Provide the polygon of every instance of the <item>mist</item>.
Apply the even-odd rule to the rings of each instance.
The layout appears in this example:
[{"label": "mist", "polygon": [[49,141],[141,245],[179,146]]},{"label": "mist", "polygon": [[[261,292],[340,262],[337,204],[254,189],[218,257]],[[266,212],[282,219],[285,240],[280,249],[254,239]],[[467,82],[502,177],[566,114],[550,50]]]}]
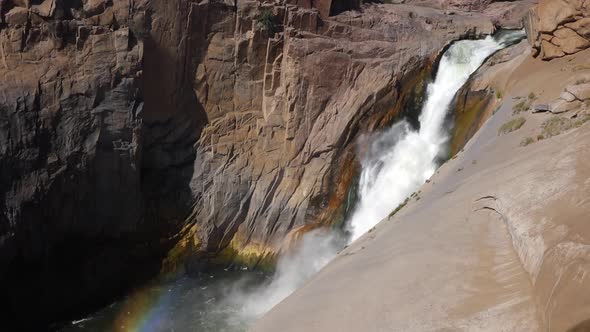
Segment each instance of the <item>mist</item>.
[{"label": "mist", "polygon": [[449,131],[445,126],[445,119],[455,94],[490,55],[522,37],[523,31],[515,31],[505,33],[496,38],[491,36],[481,40],[465,40],[454,43],[444,54],[439,65],[435,81],[428,85],[426,99],[419,118],[420,128],[412,128],[407,121],[402,120],[382,132],[363,136],[358,141],[358,152],[361,162],[361,173],[359,181],[358,198],[353,214],[345,223],[346,231],[318,230],[305,234],[300,242],[294,250],[280,258],[275,274],[266,282],[253,288],[240,283],[231,288],[226,298],[235,307],[240,307],[239,318],[250,322],[261,316],[288,296],[329,263],[346,244],[353,242],[386,217],[408,197],[420,188],[435,171],[442,156],[446,153]]}]

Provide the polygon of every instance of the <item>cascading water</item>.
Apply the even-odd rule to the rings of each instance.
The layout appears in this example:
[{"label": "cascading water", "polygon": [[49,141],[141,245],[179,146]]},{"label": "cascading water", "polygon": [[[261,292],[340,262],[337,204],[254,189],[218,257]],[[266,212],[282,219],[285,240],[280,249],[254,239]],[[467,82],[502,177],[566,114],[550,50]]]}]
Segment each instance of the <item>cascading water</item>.
[{"label": "cascading water", "polygon": [[331,260],[346,243],[354,241],[384,218],[427,180],[436,170],[438,160],[444,155],[448,136],[444,124],[448,109],[456,93],[478,67],[494,52],[524,38],[524,31],[503,31],[495,36],[480,40],[460,41],[453,44],[445,53],[441,59],[435,81],[428,86],[426,100],[419,118],[419,129],[415,130],[404,120],[395,124],[389,129],[370,138],[369,150],[364,155],[359,186],[359,201],[353,214],[346,224],[351,235],[347,240],[335,232],[313,232],[305,235],[299,248],[279,261],[277,271],[267,283],[250,282],[228,270],[228,275],[205,276],[196,280],[184,278],[172,284],[158,285],[110,306],[90,317],[77,321],[61,331],[156,331],[191,330],[208,332],[231,331],[244,331],[250,323],[289,295]]},{"label": "cascading water", "polygon": [[362,163],[362,171],[359,186],[359,200],[358,205],[349,223],[349,228],[352,234],[351,241],[355,240],[387,216],[396,207],[430,178],[438,166],[436,161],[445,155],[448,135],[444,127],[444,121],[451,103],[456,93],[466,82],[471,74],[476,71],[491,54],[524,37],[524,31],[510,31],[494,37],[490,36],[482,40],[465,40],[454,43],[445,53],[441,59],[435,81],[427,87],[427,98],[419,118],[420,130],[413,130],[407,122],[403,120],[375,137],[368,153]]},{"label": "cascading water", "polygon": [[[440,62],[435,81],[427,87],[427,97],[419,118],[420,128],[414,131],[405,119],[395,124],[389,129],[372,137],[369,148],[362,161],[362,171],[359,186],[359,201],[351,218],[347,223],[347,227],[350,232],[348,243],[352,242],[382,220],[415,191],[419,189],[438,167],[437,162],[445,153],[448,137],[448,129],[444,128],[445,117],[456,93],[491,54],[524,38],[524,31],[502,31],[494,36],[489,36],[482,40],[465,40],[454,43],[444,54]],[[281,259],[277,272],[270,283],[261,288],[252,296],[243,296],[243,307],[250,312],[261,314],[267,311],[304,283],[309,277],[328,263],[347,242],[334,233],[326,235],[313,232],[304,237],[300,249]]]}]

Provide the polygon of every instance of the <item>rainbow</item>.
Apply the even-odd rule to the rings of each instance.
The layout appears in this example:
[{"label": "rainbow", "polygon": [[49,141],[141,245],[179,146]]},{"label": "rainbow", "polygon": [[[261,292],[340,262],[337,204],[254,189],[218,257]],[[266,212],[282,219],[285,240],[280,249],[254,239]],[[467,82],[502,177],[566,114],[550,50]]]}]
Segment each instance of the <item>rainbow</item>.
[{"label": "rainbow", "polygon": [[126,299],[116,318],[110,331],[119,332],[150,332],[167,330],[165,325],[167,316],[176,292],[175,287],[170,288],[170,285],[166,286],[153,287],[146,287],[139,290]]}]

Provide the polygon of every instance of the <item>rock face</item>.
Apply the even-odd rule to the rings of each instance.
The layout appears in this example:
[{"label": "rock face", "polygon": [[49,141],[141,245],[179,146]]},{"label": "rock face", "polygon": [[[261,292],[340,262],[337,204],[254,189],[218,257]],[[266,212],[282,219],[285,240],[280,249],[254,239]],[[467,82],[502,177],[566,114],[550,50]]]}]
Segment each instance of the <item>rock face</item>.
[{"label": "rock face", "polygon": [[544,60],[549,60],[576,53],[590,47],[590,2],[581,0],[541,0],[538,5],[530,10],[526,23],[530,42],[534,45],[534,56],[537,56]]},{"label": "rock face", "polygon": [[[252,265],[264,265],[265,259],[275,255],[289,239],[310,228],[338,222],[354,173],[354,139],[359,133],[374,130],[384,125],[399,112],[406,93],[402,88],[402,81],[435,58],[439,50],[451,40],[492,31],[491,21],[475,16],[446,17],[442,11],[410,6],[365,6],[362,13],[348,12],[320,22],[316,12],[295,7],[271,8],[278,22],[284,22],[279,32],[269,39],[264,37],[267,32],[257,23],[254,9],[246,4],[231,15],[230,9],[208,22],[215,30],[203,30],[210,40],[195,74],[194,88],[208,118],[208,123],[198,142],[191,189],[195,196],[195,208],[180,242],[168,259],[173,269],[178,255],[221,252],[223,256]],[[212,5],[194,5],[193,12],[212,16]]]},{"label": "rock face", "polygon": [[[494,31],[490,17],[474,13],[447,16],[442,10],[406,5],[363,5],[363,12],[339,12],[360,6],[356,2],[336,1],[273,5],[252,1],[225,2],[165,1],[30,1],[0,0],[0,291],[4,296],[0,310],[22,324],[41,324],[101,305],[142,279],[155,275],[162,267],[169,272],[181,267],[198,268],[209,260],[259,265],[304,231],[342,220],[346,198],[356,172],[354,139],[359,135],[385,126],[423,92],[422,80],[441,49],[450,41]],[[66,306],[54,305],[56,297]],[[26,317],[39,318],[33,323]]]},{"label": "rock face", "polygon": [[[170,246],[167,241],[171,229],[177,230],[173,218],[180,220],[187,216],[190,208],[152,211],[156,206],[151,199],[156,193],[144,177],[155,173],[159,180],[175,185],[176,175],[167,177],[163,172],[151,171],[157,167],[172,168],[194,160],[194,150],[191,145],[198,136],[198,115],[189,120],[174,117],[184,125],[171,132],[174,121],[161,126],[153,119],[168,119],[163,114],[177,113],[186,115],[182,97],[167,95],[173,100],[168,109],[153,112],[154,102],[145,108],[145,102],[157,97],[144,93],[153,91],[144,78],[155,76],[152,61],[154,52],[173,53],[161,46],[153,46],[164,29],[158,25],[151,29],[148,2],[98,1],[67,2],[66,1],[2,1],[0,35],[0,195],[0,287],[3,298],[1,311],[26,329],[64,318],[108,301],[141,279],[158,272],[161,258]],[[158,56],[161,67],[174,74],[183,71],[164,66],[179,61]],[[183,94],[182,85],[167,81],[175,87],[163,86],[159,91],[173,90]],[[151,31],[153,43],[144,43],[143,38]],[[183,187],[177,186],[174,193],[181,196]],[[159,82],[165,82],[167,75],[158,75]],[[160,148],[168,152],[155,157]],[[170,15],[170,11],[159,11],[160,15]],[[191,114],[199,110],[195,107],[190,107]],[[164,187],[157,192],[167,194]],[[177,196],[162,196],[172,200]],[[183,136],[176,139],[171,133]]]}]

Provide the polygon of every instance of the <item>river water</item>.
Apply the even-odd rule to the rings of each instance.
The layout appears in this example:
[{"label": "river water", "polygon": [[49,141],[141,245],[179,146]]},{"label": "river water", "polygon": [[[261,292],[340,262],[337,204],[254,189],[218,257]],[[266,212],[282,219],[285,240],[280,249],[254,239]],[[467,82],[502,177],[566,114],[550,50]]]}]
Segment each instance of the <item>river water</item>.
[{"label": "river water", "polygon": [[450,106],[456,93],[491,54],[526,37],[523,31],[502,31],[498,34],[479,40],[464,40],[453,43],[442,56],[435,79],[427,88],[427,95],[419,119],[419,128],[414,128],[405,120],[399,121],[388,129],[370,136],[368,151],[363,151],[362,169],[356,206],[351,218],[347,222],[347,231],[344,235],[336,231],[316,231],[305,235],[299,247],[288,255],[280,259],[275,274],[270,276],[248,271],[225,271],[213,274],[204,274],[194,278],[186,277],[144,288],[90,316],[73,322],[59,331],[66,332],[92,331],[145,332],[176,331],[217,332],[244,332],[252,322],[294,291],[330,261],[346,244],[354,241],[386,217],[409,196],[420,188],[435,171],[447,153],[448,134],[451,128],[446,120]]}]

